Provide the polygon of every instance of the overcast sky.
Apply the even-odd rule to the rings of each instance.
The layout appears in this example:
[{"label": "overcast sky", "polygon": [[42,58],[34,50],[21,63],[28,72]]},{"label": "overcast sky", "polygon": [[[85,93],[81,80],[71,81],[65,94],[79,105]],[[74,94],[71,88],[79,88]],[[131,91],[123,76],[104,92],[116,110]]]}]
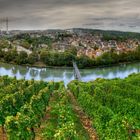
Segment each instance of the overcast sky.
[{"label": "overcast sky", "polygon": [[[140,0],[0,0],[0,19],[7,17],[9,18],[9,28],[12,29],[51,29],[58,28],[63,29],[77,27],[90,28],[97,29],[104,29],[128,31],[135,31],[140,32]],[[4,24],[1,19],[0,28],[1,26],[4,30]]]}]

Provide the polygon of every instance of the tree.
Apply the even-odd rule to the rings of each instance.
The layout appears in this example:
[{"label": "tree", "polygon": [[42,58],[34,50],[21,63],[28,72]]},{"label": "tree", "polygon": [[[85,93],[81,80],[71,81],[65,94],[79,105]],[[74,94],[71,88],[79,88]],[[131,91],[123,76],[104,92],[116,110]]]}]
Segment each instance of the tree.
[{"label": "tree", "polygon": [[49,56],[50,58],[49,52],[45,51],[41,51],[40,56],[40,60],[45,63],[45,64],[49,62]]},{"label": "tree", "polygon": [[17,57],[16,60],[17,64],[26,64],[28,59],[28,56],[26,52],[22,51],[21,51]]},{"label": "tree", "polygon": [[29,64],[33,64],[38,61],[38,54],[35,52],[34,52],[30,54],[28,58],[28,62]]}]

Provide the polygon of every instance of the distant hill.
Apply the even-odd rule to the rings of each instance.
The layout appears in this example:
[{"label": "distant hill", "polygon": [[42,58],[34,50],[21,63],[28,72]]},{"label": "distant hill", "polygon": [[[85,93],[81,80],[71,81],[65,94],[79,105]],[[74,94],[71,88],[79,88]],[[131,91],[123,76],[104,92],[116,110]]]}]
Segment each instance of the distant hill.
[{"label": "distant hill", "polygon": [[[56,29],[40,30],[13,30],[9,31],[9,35],[12,34],[10,35],[23,34],[40,34],[48,36],[46,35],[49,34],[58,34],[56,33],[64,34],[70,32],[68,33],[80,35],[87,34],[97,35],[102,36],[100,37],[104,40],[110,41],[108,40],[124,41],[128,39],[136,39],[140,40],[140,33],[132,32],[117,31],[109,30],[104,30],[94,29],[78,28],[73,28],[69,29],[64,29],[66,30]],[[4,34],[6,33],[4,32],[3,32]]]},{"label": "distant hill", "polygon": [[101,34],[104,36],[109,36],[107,37],[111,36],[110,37],[112,36],[112,38],[115,37],[113,38],[118,37],[130,38],[134,39],[135,38],[140,39],[140,33],[132,32],[117,31],[113,30],[106,30],[92,29],[77,28],[73,28],[73,30],[72,28],[73,32],[78,33],[80,32],[85,33],[98,34],[98,35]]}]

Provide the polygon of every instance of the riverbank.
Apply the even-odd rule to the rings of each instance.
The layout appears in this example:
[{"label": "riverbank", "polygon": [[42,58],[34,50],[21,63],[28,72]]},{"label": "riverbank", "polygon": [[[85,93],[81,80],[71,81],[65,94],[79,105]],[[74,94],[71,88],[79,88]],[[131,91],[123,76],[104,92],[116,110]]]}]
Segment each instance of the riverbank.
[{"label": "riverbank", "polygon": [[[45,68],[60,69],[73,69],[73,67],[69,66],[70,67],[66,66],[49,66],[41,62],[37,62],[34,64],[21,64],[19,65],[14,62],[12,62],[12,61],[8,63],[4,61],[0,61],[2,63],[9,64],[13,64],[14,65],[26,67],[26,66],[32,68]],[[117,66],[121,66],[135,63],[139,63],[140,61],[138,60],[139,61],[127,62],[123,62],[114,64],[106,65],[102,65],[90,67],[78,68],[81,69],[93,69],[96,68],[94,69],[99,68],[107,68]]]},{"label": "riverbank", "polygon": [[8,63],[4,61],[0,61],[0,63],[10,64],[13,65],[11,64],[18,66],[28,67],[33,68],[50,68],[57,69],[57,68],[61,69],[59,68],[64,69],[73,69],[73,67],[61,66],[62,67],[58,66],[48,66],[41,62],[37,62],[34,64],[20,64],[20,65],[16,63],[11,61],[12,62],[8,62]]},{"label": "riverbank", "polygon": [[40,54],[36,53],[34,53],[28,56],[25,52],[18,53],[13,51],[14,52],[1,52],[0,62],[1,61],[17,65],[17,64],[25,66],[35,67],[42,68],[60,68],[64,69],[69,68],[67,69],[72,68],[73,64],[72,65],[72,61],[74,61],[76,62],[79,69],[83,69],[87,68],[90,69],[97,68],[110,67],[130,63],[140,62],[140,47],[138,47],[135,51],[127,53],[124,53],[118,54],[114,52],[107,52],[100,56],[94,59],[90,59],[89,57],[84,57],[86,56],[79,57],[71,52],[66,52],[62,53],[56,52],[44,52]]}]

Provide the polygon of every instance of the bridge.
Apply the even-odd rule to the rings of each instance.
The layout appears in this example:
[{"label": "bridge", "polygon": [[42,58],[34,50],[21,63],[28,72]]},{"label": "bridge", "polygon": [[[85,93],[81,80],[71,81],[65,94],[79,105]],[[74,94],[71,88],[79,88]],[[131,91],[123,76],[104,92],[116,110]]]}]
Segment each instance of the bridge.
[{"label": "bridge", "polygon": [[76,80],[77,80],[81,81],[81,75],[77,65],[76,62],[73,61],[74,74]]}]

